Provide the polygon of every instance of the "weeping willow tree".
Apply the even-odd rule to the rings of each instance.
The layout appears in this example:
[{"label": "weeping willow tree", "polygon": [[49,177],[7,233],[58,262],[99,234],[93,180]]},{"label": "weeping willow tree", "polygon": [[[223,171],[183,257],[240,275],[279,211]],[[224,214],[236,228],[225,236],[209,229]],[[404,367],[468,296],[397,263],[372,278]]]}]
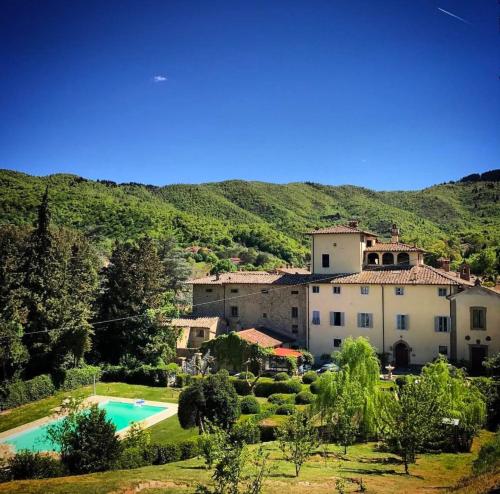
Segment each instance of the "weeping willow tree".
[{"label": "weeping willow tree", "polygon": [[458,419],[457,427],[458,449],[468,451],[471,446],[473,437],[478,433],[486,418],[486,405],[484,397],[477,387],[472,384],[466,377],[463,371],[449,364],[445,358],[441,357],[433,363],[427,364],[422,370],[422,379],[430,383],[434,390],[435,399],[439,401],[444,417],[448,423],[452,421],[448,419]]},{"label": "weeping willow tree", "polygon": [[374,348],[365,337],[354,338],[350,337],[345,339],[339,352],[334,353],[332,357],[341,370],[347,370],[350,380],[358,383],[362,391],[363,397],[361,411],[360,432],[365,438],[376,432],[376,398],[379,391],[377,384],[380,377],[380,363]]}]

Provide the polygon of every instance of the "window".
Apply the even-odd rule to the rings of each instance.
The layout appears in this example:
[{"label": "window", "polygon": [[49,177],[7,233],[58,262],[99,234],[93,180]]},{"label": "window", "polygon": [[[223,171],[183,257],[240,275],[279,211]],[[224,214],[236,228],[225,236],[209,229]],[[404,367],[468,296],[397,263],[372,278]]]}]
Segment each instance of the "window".
[{"label": "window", "polygon": [[448,355],[448,347],[443,345],[442,347],[441,344],[438,348],[439,354],[444,355]]},{"label": "window", "polygon": [[371,240],[367,240],[366,243],[367,247],[371,247],[373,245],[373,241]]},{"label": "window", "polygon": [[369,293],[369,287],[367,286],[362,286],[360,289],[361,294],[364,295],[368,295]]},{"label": "window", "polygon": [[329,254],[322,254],[322,267],[324,268],[328,268],[330,265],[330,258]]},{"label": "window", "polygon": [[313,311],[312,316],[312,324],[317,325],[321,324],[320,323],[320,312],[318,311]]},{"label": "window", "polygon": [[471,318],[470,316],[471,322],[471,330],[486,330],[486,307],[471,307],[470,310]]},{"label": "window", "polygon": [[404,288],[402,287],[395,287],[395,295],[400,296],[404,295]]},{"label": "window", "polygon": [[373,326],[373,314],[369,313],[358,313],[358,327],[361,328],[372,328]]},{"label": "window", "polygon": [[231,288],[230,293],[237,293],[240,291],[237,289],[232,289]]},{"label": "window", "polygon": [[292,332],[293,334],[297,334],[298,332],[298,325],[292,325]]},{"label": "window", "polygon": [[291,317],[294,318],[298,318],[298,307],[292,307],[291,310]]},{"label": "window", "polygon": [[340,312],[330,312],[330,325],[333,326],[344,326],[344,313]]},{"label": "window", "polygon": [[264,312],[262,315],[263,318],[267,318],[267,313]]},{"label": "window", "polygon": [[212,288],[208,288],[207,287],[206,292],[209,293],[213,292],[213,289]]},{"label": "window", "polygon": [[291,293],[293,295],[297,295],[299,293],[298,290],[292,290]]},{"label": "window", "polygon": [[261,293],[264,294],[268,294],[269,292],[269,290],[268,289],[265,289],[261,290]]},{"label": "window", "polygon": [[399,313],[396,317],[396,328],[399,330],[408,330],[408,324],[409,320],[408,315],[400,314]]},{"label": "window", "polygon": [[438,288],[438,296],[441,297],[446,297],[447,295],[447,288]]},{"label": "window", "polygon": [[435,331],[438,332],[448,332],[449,330],[450,322],[450,318],[446,316],[436,316],[435,319]]},{"label": "window", "polygon": [[312,286],[312,292],[315,293],[319,293],[320,289],[320,287],[318,286]]},{"label": "window", "polygon": [[230,310],[231,317],[238,317],[239,313],[238,307],[236,306],[232,306],[231,305]]},{"label": "window", "polygon": [[198,329],[197,332],[197,337],[199,337],[204,338],[205,334],[205,333],[204,329]]},{"label": "window", "polygon": [[342,340],[339,338],[334,338],[333,340],[333,344],[334,348],[338,348],[341,347]]},{"label": "window", "polygon": [[334,286],[333,289],[333,294],[340,294],[341,292],[341,287],[339,286]]}]

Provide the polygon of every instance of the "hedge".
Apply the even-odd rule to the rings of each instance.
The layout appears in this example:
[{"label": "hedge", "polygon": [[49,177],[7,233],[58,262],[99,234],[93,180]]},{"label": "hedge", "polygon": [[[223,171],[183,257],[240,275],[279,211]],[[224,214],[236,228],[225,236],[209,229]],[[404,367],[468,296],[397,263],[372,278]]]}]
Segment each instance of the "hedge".
[{"label": "hedge", "polygon": [[279,373],[275,374],[274,379],[276,381],[286,381],[290,379],[290,376],[285,372],[277,372]]},{"label": "hedge", "polygon": [[293,415],[297,410],[294,404],[286,403],[277,407],[275,414],[278,415]]},{"label": "hedge", "polygon": [[251,388],[249,383],[245,380],[240,379],[236,378],[230,378],[230,381],[235,389],[236,393],[241,396],[246,396],[251,394]]},{"label": "hedge", "polygon": [[[105,382],[124,382],[130,384],[136,384],[157,387],[162,387],[166,386],[168,379],[173,373],[164,366],[159,367],[147,365],[143,365],[134,369],[128,369],[122,366],[109,366],[104,368],[102,372],[102,376],[101,380]],[[188,377],[193,380],[193,376],[187,376],[186,374],[178,374],[176,377],[176,387],[180,379],[182,382],[180,387],[187,385]],[[183,377],[186,379],[186,382],[182,381]]]},{"label": "hedge", "polygon": [[37,479],[57,477],[65,475],[65,469],[60,460],[37,452],[33,452],[25,450],[18,453],[8,460],[7,465],[6,480],[18,480]]},{"label": "hedge", "polygon": [[263,382],[259,382],[255,387],[255,395],[259,397],[267,397],[273,394],[277,393],[294,394],[299,393],[302,389],[302,384],[296,380],[291,379],[287,381]]},{"label": "hedge", "polygon": [[302,391],[295,396],[295,404],[303,405],[306,404],[311,404],[314,400],[314,394],[309,391]]},{"label": "hedge", "polygon": [[310,392],[314,394],[317,394],[319,390],[319,381],[314,381],[310,386]]},{"label": "hedge", "polygon": [[102,371],[100,367],[94,366],[86,366],[79,368],[69,369],[65,371],[64,378],[61,388],[62,390],[67,391],[75,389],[84,386],[88,385],[93,384],[95,375],[96,382],[100,380]]},{"label": "hedge", "polygon": [[240,404],[241,413],[246,414],[255,414],[260,413],[261,408],[259,402],[254,396],[250,395],[251,396],[246,396],[241,399]]},{"label": "hedge", "polygon": [[302,376],[302,380],[304,384],[310,384],[314,382],[318,379],[318,374],[314,371],[308,371]]},{"label": "hedge", "polygon": [[188,440],[181,441],[177,443],[180,453],[180,460],[185,460],[193,458],[199,455],[200,452],[197,440],[191,439],[186,439]]},{"label": "hedge", "polygon": [[0,404],[2,409],[16,407],[27,403],[45,398],[52,395],[55,391],[55,387],[50,376],[45,374],[26,381],[14,381],[4,386],[1,391],[2,396]]},{"label": "hedge", "polygon": [[280,393],[276,393],[271,395],[268,397],[268,402],[276,405],[280,405],[288,403],[293,403],[294,401],[295,395],[286,394]]},{"label": "hedge", "polygon": [[169,444],[158,445],[154,444],[149,446],[150,454],[152,458],[152,465],[161,465],[177,461],[179,461],[181,456],[179,445],[175,443],[167,443]]}]

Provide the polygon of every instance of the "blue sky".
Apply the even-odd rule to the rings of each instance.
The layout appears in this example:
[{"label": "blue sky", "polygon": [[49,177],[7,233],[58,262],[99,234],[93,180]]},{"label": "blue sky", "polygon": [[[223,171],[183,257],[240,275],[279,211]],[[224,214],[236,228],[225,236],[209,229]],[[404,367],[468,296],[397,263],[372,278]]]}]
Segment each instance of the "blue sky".
[{"label": "blue sky", "polygon": [[205,182],[236,178],[277,182],[312,181],[330,184],[355,184],[377,189],[413,189],[500,167],[500,74],[497,17],[500,12],[496,0],[378,0],[282,1],[64,0],[3,0],[0,15],[0,167],[41,175],[66,172],[86,177],[157,184]]}]

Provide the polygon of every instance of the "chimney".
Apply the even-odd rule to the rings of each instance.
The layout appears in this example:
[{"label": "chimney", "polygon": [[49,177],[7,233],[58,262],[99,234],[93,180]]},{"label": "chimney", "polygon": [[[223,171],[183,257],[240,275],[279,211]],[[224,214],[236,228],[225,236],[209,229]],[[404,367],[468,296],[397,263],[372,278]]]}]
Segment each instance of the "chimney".
[{"label": "chimney", "polygon": [[399,241],[399,229],[398,229],[396,224],[395,223],[392,225],[391,234],[391,242],[394,243],[398,243]]},{"label": "chimney", "polygon": [[353,228],[357,228],[359,223],[358,220],[351,219],[348,224],[349,227]]},{"label": "chimney", "polygon": [[460,266],[459,270],[460,278],[467,281],[470,281],[470,266],[466,263],[465,262]]},{"label": "chimney", "polygon": [[450,270],[450,259],[442,257],[438,259],[438,260],[440,268],[447,272],[451,271]]}]

